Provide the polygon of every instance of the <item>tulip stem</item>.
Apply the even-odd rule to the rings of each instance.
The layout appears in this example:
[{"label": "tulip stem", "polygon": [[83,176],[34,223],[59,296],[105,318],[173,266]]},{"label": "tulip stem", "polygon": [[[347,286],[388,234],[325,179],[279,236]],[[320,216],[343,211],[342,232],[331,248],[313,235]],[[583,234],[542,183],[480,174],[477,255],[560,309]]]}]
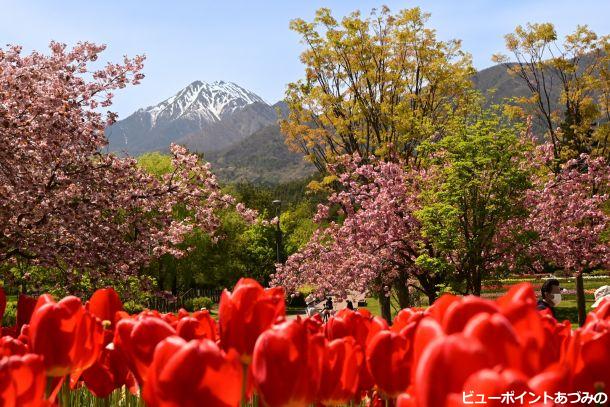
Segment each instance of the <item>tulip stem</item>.
[{"label": "tulip stem", "polygon": [[246,407],[247,405],[246,395],[247,387],[247,382],[248,374],[247,376],[248,370],[248,365],[244,363],[242,363],[243,372],[242,381],[241,403],[241,407]]}]

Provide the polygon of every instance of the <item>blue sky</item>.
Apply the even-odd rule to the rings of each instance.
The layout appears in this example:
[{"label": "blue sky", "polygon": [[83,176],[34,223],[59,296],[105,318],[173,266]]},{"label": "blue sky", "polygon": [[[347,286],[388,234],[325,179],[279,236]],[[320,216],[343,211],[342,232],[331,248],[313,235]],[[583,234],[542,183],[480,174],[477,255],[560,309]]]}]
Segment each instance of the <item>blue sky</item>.
[{"label": "blue sky", "polygon": [[303,68],[298,58],[302,48],[298,36],[288,29],[289,20],[298,17],[311,20],[317,7],[330,7],[338,17],[357,9],[366,12],[385,3],[393,10],[417,6],[432,14],[429,23],[442,39],[463,39],[463,48],[472,54],[475,66],[480,69],[491,65],[491,55],[504,50],[503,36],[518,24],[549,21],[555,24],[560,34],[570,32],[579,24],[587,24],[599,34],[610,34],[610,0],[592,0],[493,0],[379,1],[258,0],[142,1],[138,0],[72,1],[48,1],[0,0],[0,44],[22,44],[26,50],[45,48],[51,39],[72,44],[82,39],[109,45],[102,59],[117,61],[124,55],[146,54],[145,79],[141,85],[118,92],[113,109],[123,118],[138,108],[154,104],[170,96],[194,80],[212,81],[217,80],[233,81],[255,92],[272,104],[282,98],[286,83],[303,77]]}]

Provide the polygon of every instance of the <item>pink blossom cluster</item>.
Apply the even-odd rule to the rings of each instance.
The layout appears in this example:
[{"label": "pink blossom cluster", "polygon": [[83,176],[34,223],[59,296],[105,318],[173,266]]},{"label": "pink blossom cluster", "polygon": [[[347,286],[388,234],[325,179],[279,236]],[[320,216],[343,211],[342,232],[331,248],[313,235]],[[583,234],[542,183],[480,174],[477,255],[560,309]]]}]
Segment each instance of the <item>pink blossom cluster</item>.
[{"label": "pink blossom cluster", "polygon": [[[594,158],[582,154],[578,159],[572,159],[562,165],[558,173],[550,171],[542,175],[534,175],[534,187],[527,192],[524,201],[528,214],[525,218],[513,219],[504,229],[534,232],[538,237],[524,248],[534,260],[532,264],[535,269],[541,270],[545,261],[563,269],[579,273],[599,267],[608,267],[610,263],[610,246],[604,238],[604,233],[610,225],[610,216],[604,210],[603,206],[608,199],[608,188],[610,184],[610,169],[606,160],[602,157]],[[504,259],[511,265],[510,259]],[[549,147],[541,146],[542,150]]]},{"label": "pink blossom cluster", "polygon": [[[179,257],[184,251],[179,245],[195,227],[212,234],[220,224],[216,211],[236,203],[233,197],[222,193],[209,165],[201,162],[197,156],[176,145],[171,146],[173,171],[159,179],[138,168],[136,160],[101,153],[107,142],[104,132],[107,125],[117,117],[110,112],[104,120],[99,108],[110,106],[114,90],[138,83],[142,78],[143,57],[125,58],[122,64],[108,64],[104,68],[92,71],[90,67],[105,47],[89,43],[80,43],[70,50],[63,44],[52,42],[49,55],[35,52],[25,56],[17,45],[0,50],[0,261],[27,257],[33,264],[63,268],[68,280],[79,277],[77,270],[88,270],[93,279],[104,276],[121,277],[145,264],[152,257],[168,253]],[[248,220],[255,220],[257,213],[238,204],[236,209]],[[174,212],[178,206],[185,209],[186,216],[177,217]]]},{"label": "pink blossom cluster", "polygon": [[416,272],[415,261],[418,255],[418,247],[422,241],[419,223],[413,214],[418,208],[418,185],[416,173],[405,172],[401,163],[372,161],[364,163],[359,156],[344,156],[337,163],[329,168],[330,173],[336,176],[340,185],[339,191],[332,194],[325,205],[319,205],[315,220],[321,222],[328,219],[332,208],[337,208],[346,219],[341,223],[332,220],[327,227],[318,229],[310,240],[300,251],[289,257],[285,265],[278,265],[272,284],[285,286],[291,293],[306,284],[314,286],[319,293],[332,293],[345,297],[350,291],[363,292],[374,286],[378,288],[388,284],[402,273],[408,274]]}]

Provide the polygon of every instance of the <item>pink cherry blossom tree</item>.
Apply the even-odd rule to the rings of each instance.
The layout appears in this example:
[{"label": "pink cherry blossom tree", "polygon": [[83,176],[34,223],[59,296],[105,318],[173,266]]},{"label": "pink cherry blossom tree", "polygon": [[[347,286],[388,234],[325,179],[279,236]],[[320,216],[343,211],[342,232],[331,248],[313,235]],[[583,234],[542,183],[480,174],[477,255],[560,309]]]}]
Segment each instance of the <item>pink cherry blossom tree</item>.
[{"label": "pink cherry blossom tree", "polygon": [[[377,291],[384,317],[390,319],[390,289],[396,288],[401,308],[409,305],[407,285],[408,277],[417,278],[432,302],[436,295],[437,285],[445,276],[422,272],[416,264],[417,257],[428,247],[421,235],[420,225],[413,213],[418,209],[418,184],[422,174],[416,171],[406,172],[401,162],[383,162],[372,159],[368,162],[356,155],[339,157],[337,164],[329,165],[329,171],[339,185],[338,191],[330,194],[327,204],[320,204],[315,219],[321,226],[302,249],[288,258],[285,264],[279,265],[271,285],[282,285],[290,292],[294,292],[304,285],[314,286],[318,295],[334,294],[343,297],[353,292]],[[342,222],[331,220],[337,207]]]},{"label": "pink cherry blossom tree", "polygon": [[[575,273],[577,288],[577,298],[579,313],[579,322],[583,324],[586,315],[584,291],[583,273],[589,272],[597,268],[610,266],[610,247],[606,233],[610,224],[610,217],[604,207],[608,200],[608,189],[610,185],[610,167],[603,157],[593,158],[584,154],[577,159],[572,159],[563,164],[558,174],[549,169],[545,172],[534,177],[535,186],[526,195],[525,201],[529,214],[520,227],[523,231],[533,231],[537,237],[527,246],[527,253],[535,260],[531,264],[541,270],[544,261],[557,267]],[[550,154],[540,154],[540,158],[550,163]],[[540,151],[550,151],[549,145],[540,147]]]},{"label": "pink cherry blossom tree", "polygon": [[[167,253],[179,256],[184,252],[177,247],[194,227],[213,234],[218,224],[216,210],[235,204],[234,199],[222,193],[209,167],[181,146],[171,145],[173,171],[159,179],[139,169],[134,158],[121,158],[101,152],[107,141],[104,134],[104,128],[115,120],[116,115],[108,112],[104,117],[100,111],[110,105],[115,90],[140,83],[144,57],[125,58],[121,64],[108,64],[99,70],[90,68],[105,47],[84,42],[70,49],[63,44],[51,42],[49,55],[37,52],[24,56],[20,47],[12,46],[0,50],[0,262],[27,258],[32,264],[63,270],[64,283],[68,286],[80,278],[81,272],[86,271],[94,282],[101,277],[121,278],[135,272],[152,258]],[[252,219],[256,214],[240,205],[236,205],[246,218]],[[177,205],[184,209],[185,216],[174,216]]]}]

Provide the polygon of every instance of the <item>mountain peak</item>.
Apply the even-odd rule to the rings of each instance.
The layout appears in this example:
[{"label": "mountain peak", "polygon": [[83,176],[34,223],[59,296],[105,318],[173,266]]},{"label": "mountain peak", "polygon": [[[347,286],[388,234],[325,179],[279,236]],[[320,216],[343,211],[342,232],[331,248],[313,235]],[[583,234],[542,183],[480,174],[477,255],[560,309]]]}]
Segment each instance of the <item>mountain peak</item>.
[{"label": "mountain peak", "polygon": [[221,80],[209,83],[197,80],[181,90],[173,96],[154,106],[149,107],[144,111],[151,115],[151,122],[153,126],[160,120],[167,121],[172,121],[184,116],[198,117],[205,122],[215,122],[221,120],[225,116],[252,103],[267,103],[253,92],[249,91],[234,83]]},{"label": "mountain peak", "polygon": [[[276,111],[259,96],[233,82],[222,80],[210,82],[195,80],[170,97],[155,105],[140,109],[130,116],[107,129],[111,151],[126,149],[131,152],[147,151],[152,146],[156,146],[173,141],[185,143],[192,147],[204,149],[220,148],[246,136],[266,125],[274,123],[277,119]],[[134,143],[139,145],[137,149],[133,148]]]}]

